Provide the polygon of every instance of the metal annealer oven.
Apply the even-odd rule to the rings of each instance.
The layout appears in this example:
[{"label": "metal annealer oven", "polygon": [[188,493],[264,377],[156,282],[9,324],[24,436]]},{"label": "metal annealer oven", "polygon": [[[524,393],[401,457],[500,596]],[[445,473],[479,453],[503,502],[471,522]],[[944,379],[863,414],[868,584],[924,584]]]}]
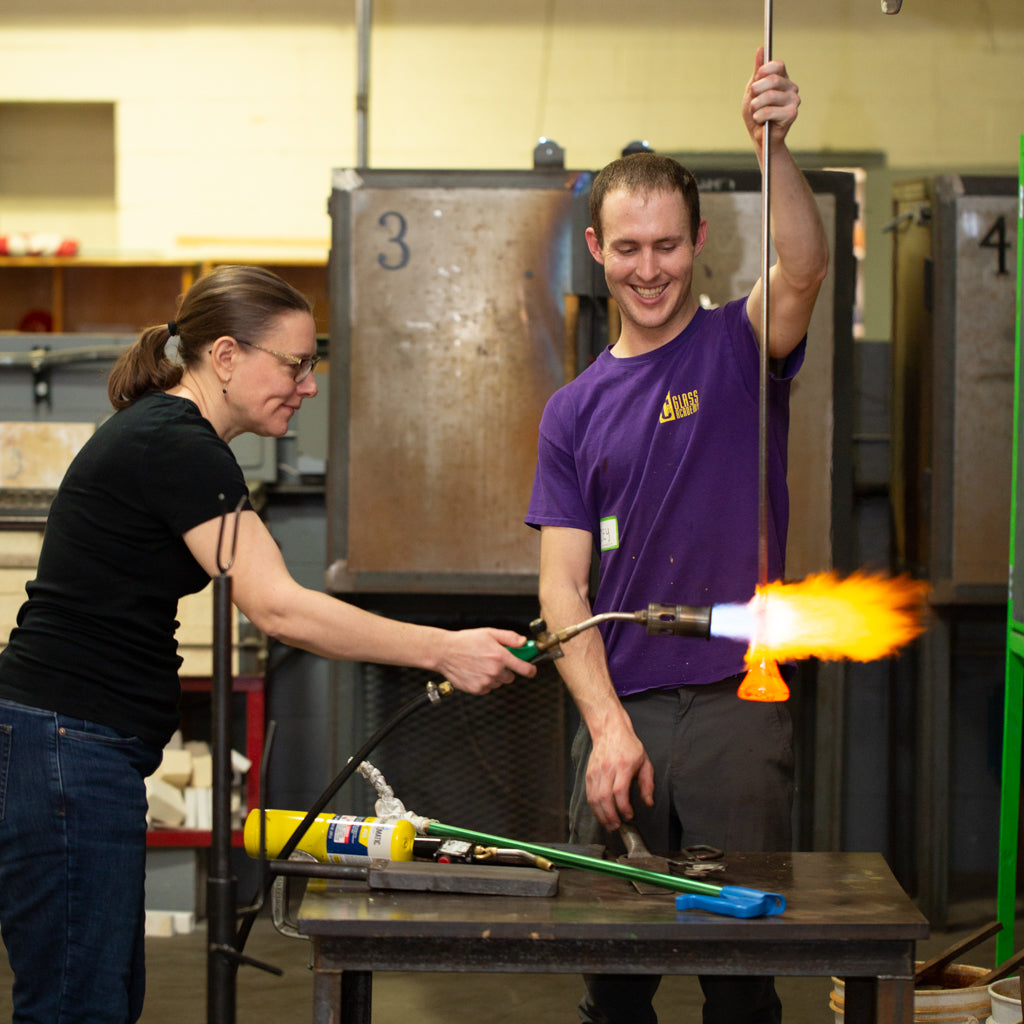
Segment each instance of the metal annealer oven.
[{"label": "metal annealer oven", "polygon": [[331,394],[328,589],[337,592],[367,591],[524,593],[534,591],[540,540],[522,524],[535,464],[537,428],[546,399],[563,381],[563,355],[574,207],[590,181],[585,173],[543,170],[520,172],[420,172],[336,170],[331,205],[333,232],[331,267]]}]

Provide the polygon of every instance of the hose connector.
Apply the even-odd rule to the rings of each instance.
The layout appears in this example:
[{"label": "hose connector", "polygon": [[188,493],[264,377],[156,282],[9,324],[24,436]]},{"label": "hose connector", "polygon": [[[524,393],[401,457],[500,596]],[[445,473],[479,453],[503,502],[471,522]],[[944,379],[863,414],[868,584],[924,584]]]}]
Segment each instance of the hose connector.
[{"label": "hose connector", "polygon": [[426,685],[426,693],[431,703],[438,703],[443,698],[453,693],[455,688],[447,679],[440,682],[429,681]]}]

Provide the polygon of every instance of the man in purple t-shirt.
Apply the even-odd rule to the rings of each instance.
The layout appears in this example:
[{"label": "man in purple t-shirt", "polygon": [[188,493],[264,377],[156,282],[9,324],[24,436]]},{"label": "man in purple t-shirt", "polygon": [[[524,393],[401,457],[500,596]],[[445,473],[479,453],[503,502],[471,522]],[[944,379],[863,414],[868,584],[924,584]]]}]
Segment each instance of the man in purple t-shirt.
[{"label": "man in purple t-shirt", "polygon": [[[692,291],[693,266],[708,233],[692,174],[668,158],[643,152],[614,161],[594,181],[587,241],[621,313],[621,334],[586,371],[551,397],[541,422],[537,473],[526,522],[541,529],[540,604],[549,627],[556,630],[605,610],[638,610],[651,602],[702,605],[749,601],[758,580],[757,539],[761,280],[747,297],[713,310],[702,309]],[[736,692],[743,669],[743,646],[733,641],[648,637],[637,625],[620,624],[585,632],[566,644],[558,668],[583,718],[573,750],[576,778],[571,808],[572,839],[600,843],[625,820],[633,820],[650,848],[665,851],[703,842],[735,852],[790,848],[793,777],[790,721],[787,706],[740,701]],[[765,62],[759,49],[743,101],[744,123],[761,160],[763,126],[771,124],[772,238],[777,256],[770,280],[769,480],[770,485],[769,566],[773,579],[782,575],[788,510],[785,480],[789,382],[802,362],[807,328],[828,264],[828,246],[816,202],[784,142],[801,101],[782,61]],[[782,1019],[772,978],[701,977],[705,997],[704,1024],[764,1024]],[[590,1024],[654,1024],[653,998],[658,976],[589,976],[579,1017]],[[588,594],[593,550],[600,552],[600,577],[592,609]]]}]

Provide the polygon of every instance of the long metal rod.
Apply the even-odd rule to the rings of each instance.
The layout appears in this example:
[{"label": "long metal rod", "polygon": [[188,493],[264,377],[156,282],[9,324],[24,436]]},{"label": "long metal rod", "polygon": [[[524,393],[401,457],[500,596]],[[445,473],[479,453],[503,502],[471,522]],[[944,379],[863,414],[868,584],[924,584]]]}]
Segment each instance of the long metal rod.
[{"label": "long metal rod", "polygon": [[[758,579],[761,586],[768,584],[769,564],[768,524],[769,520],[768,464],[768,440],[769,420],[768,399],[770,320],[769,312],[770,306],[770,190],[771,122],[766,122],[763,127],[762,148],[763,157],[761,218],[761,337],[759,397],[758,506]],[[773,11],[772,0],[765,0],[764,13],[764,62],[771,60]]]}]

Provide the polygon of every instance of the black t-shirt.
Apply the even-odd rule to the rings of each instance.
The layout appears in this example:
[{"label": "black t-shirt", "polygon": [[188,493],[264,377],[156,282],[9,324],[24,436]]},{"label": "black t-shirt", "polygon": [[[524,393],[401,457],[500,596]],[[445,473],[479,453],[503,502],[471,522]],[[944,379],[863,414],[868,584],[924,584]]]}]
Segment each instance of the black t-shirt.
[{"label": "black t-shirt", "polygon": [[248,488],[233,453],[191,401],[153,391],[108,419],[84,446],[67,471],[49,512],[36,578],[25,587],[28,595],[6,649],[0,655],[0,697],[100,723],[163,746],[177,726],[180,690],[177,672],[181,663],[175,637],[178,598],[200,590],[210,581],[181,538],[189,529],[234,509]]}]

